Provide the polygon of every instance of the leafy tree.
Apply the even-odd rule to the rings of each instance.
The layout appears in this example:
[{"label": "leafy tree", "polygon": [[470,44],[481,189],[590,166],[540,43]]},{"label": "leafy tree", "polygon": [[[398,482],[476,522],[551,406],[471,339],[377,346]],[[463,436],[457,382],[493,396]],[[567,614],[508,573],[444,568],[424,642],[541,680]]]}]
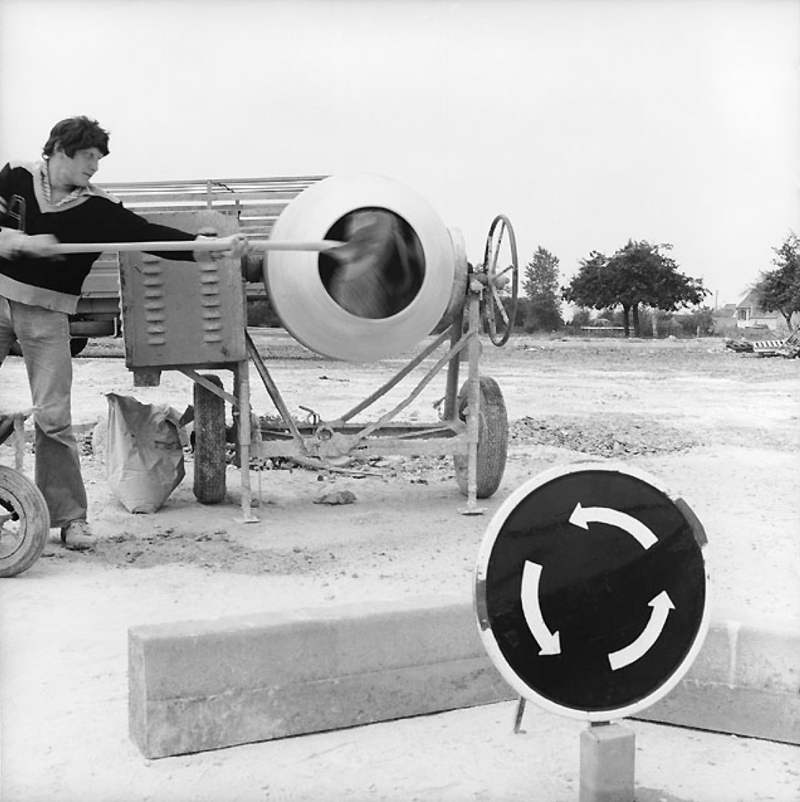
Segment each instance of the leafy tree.
[{"label": "leafy tree", "polygon": [[583,326],[588,326],[591,322],[591,315],[590,310],[583,308],[579,308],[574,311],[573,317],[568,325],[578,332]]},{"label": "leafy tree", "polygon": [[754,288],[759,298],[759,304],[765,311],[777,311],[785,318],[788,328],[792,328],[791,318],[794,313],[800,311],[800,238],[791,232],[781,246],[772,249],[776,255],[772,262],[778,267],[773,271],[762,272],[760,280]]},{"label": "leafy tree", "polygon": [[559,259],[540,245],[534,254],[531,262],[526,266],[523,283],[523,291],[529,300],[525,307],[525,330],[530,331],[538,329],[554,330],[563,327],[563,320],[561,316],[559,290]]},{"label": "leafy tree", "polygon": [[706,305],[704,305],[686,314],[677,315],[672,319],[680,328],[683,334],[691,336],[710,336],[714,334],[716,326],[713,309]]},{"label": "leafy tree", "polygon": [[679,273],[674,259],[660,252],[671,249],[671,245],[653,245],[647,242],[630,240],[610,258],[592,250],[588,259],[581,260],[580,270],[568,286],[562,289],[562,297],[570,302],[599,309],[621,306],[625,336],[630,337],[630,320],[632,316],[635,337],[640,335],[639,308],[640,304],[667,311],[675,311],[680,307],[699,303],[709,291],[704,288],[701,279],[694,279]]},{"label": "leafy tree", "polygon": [[268,297],[261,299],[248,299],[247,304],[247,325],[254,327],[265,327],[272,328],[281,326],[281,322]]}]

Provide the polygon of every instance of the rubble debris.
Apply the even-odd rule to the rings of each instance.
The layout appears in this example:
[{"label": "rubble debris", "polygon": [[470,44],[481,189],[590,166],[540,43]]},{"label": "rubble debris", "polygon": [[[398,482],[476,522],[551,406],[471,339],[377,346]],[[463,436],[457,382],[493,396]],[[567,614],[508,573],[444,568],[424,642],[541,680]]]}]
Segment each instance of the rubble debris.
[{"label": "rubble debris", "polygon": [[314,500],[314,504],[340,505],[356,503],[356,496],[352,491],[346,490],[340,490],[327,493]]}]

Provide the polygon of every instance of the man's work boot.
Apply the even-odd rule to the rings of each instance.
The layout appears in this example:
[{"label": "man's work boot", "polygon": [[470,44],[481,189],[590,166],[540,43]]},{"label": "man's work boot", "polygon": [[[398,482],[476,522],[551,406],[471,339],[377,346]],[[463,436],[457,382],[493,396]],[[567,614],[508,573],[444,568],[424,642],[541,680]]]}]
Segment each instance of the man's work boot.
[{"label": "man's work boot", "polygon": [[75,520],[61,528],[61,539],[68,550],[84,551],[92,549],[96,543],[96,538],[92,535],[87,520]]}]

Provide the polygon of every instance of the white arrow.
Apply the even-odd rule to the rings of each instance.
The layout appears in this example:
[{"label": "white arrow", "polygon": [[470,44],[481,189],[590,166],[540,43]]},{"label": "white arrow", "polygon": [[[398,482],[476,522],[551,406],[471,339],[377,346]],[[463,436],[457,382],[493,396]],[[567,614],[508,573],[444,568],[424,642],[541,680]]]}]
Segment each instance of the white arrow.
[{"label": "white arrow", "polygon": [[561,653],[559,632],[551,633],[545,623],[541,609],[539,597],[539,588],[542,566],[530,561],[526,561],[523,570],[521,588],[521,598],[523,613],[527,624],[532,634],[540,647],[539,655],[557,655]]},{"label": "white arrow", "polygon": [[651,530],[635,518],[623,512],[611,508],[599,507],[583,507],[578,502],[568,522],[588,530],[590,522],[604,523],[618,527],[631,535],[646,549],[654,545],[658,542],[656,537]]},{"label": "white arrow", "polygon": [[609,654],[608,657],[612,670],[618,670],[640,659],[655,643],[663,630],[669,615],[669,611],[676,608],[666,591],[663,591],[650,601],[648,606],[653,608],[649,619],[644,629],[634,641],[622,649]]}]

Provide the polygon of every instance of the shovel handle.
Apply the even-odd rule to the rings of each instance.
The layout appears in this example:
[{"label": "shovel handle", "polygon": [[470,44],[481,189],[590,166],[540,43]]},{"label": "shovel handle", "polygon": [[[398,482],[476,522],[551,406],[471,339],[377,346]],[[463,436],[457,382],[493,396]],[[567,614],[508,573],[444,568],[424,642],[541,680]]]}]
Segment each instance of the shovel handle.
[{"label": "shovel handle", "polygon": [[[59,255],[68,254],[102,252],[134,252],[138,251],[153,252],[169,252],[182,251],[205,252],[224,250],[229,246],[222,241],[215,242],[213,238],[212,240],[127,242],[91,243],[60,243],[54,247],[53,253]],[[270,251],[324,251],[345,244],[337,240],[297,241],[253,240],[248,242],[251,250]]]}]

